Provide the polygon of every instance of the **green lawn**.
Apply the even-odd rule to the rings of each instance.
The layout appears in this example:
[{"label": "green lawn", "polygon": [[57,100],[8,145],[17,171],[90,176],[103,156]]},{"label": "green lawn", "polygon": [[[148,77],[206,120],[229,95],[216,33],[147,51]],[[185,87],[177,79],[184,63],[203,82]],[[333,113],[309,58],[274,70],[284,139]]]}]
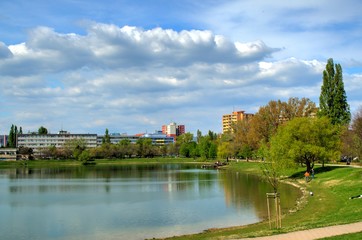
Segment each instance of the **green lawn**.
[{"label": "green lawn", "polygon": [[331,237],[319,239],[320,240],[358,240],[362,239],[362,232],[360,232],[358,233],[348,234],[342,235]]},{"label": "green lawn", "polygon": [[[306,184],[303,176],[305,168],[295,169],[286,180],[299,186],[305,192],[298,207],[292,212],[284,215],[282,223],[283,227],[279,230],[274,229],[270,230],[269,225],[267,221],[250,225],[230,228],[209,230],[199,234],[175,237],[171,239],[231,239],[247,237],[252,237],[269,235],[332,225],[349,223],[361,221],[362,217],[362,199],[355,199],[351,200],[348,198],[362,193],[362,168],[332,167],[327,167],[323,168],[319,166],[315,168],[315,179]],[[258,163],[251,163],[244,162],[233,164],[229,166],[231,168],[260,174]],[[308,195],[311,190],[314,196]]]}]

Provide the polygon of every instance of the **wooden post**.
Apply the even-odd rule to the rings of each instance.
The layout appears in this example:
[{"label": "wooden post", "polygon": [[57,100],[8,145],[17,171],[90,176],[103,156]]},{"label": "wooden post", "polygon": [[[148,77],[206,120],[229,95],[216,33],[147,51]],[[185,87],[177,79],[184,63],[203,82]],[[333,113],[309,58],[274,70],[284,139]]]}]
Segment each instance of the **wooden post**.
[{"label": "wooden post", "polygon": [[278,193],[267,193],[267,203],[268,213],[269,225],[270,229],[272,228],[271,225],[271,214],[269,198],[273,198],[274,199],[275,209],[275,227],[277,228],[281,228],[281,213],[280,198],[280,194]]},{"label": "wooden post", "polygon": [[269,203],[269,197],[267,192],[267,204],[268,212],[269,226],[271,230],[271,217]]}]

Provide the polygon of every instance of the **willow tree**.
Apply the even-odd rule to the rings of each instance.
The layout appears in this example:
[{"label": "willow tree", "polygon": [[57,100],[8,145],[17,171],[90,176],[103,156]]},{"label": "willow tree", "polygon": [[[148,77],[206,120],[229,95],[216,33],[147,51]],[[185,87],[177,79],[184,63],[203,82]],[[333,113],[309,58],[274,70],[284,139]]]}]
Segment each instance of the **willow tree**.
[{"label": "willow tree", "polygon": [[347,101],[346,93],[344,87],[343,79],[342,68],[340,64],[334,64],[333,60],[331,57],[326,64],[326,68],[323,72],[323,83],[321,87],[321,92],[319,100],[319,105],[320,107],[319,112],[319,116],[326,116],[331,119],[332,124],[339,124],[346,125],[350,123],[351,117],[350,109],[349,105]]}]

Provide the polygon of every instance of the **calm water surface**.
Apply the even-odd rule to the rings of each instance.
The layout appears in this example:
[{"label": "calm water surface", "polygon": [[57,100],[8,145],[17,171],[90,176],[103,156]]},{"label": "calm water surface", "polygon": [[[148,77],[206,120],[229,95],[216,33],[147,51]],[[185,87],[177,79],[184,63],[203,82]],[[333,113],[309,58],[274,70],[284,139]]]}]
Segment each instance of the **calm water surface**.
[{"label": "calm water surface", "polygon": [[[175,164],[166,164],[162,165],[137,165],[51,168],[33,169],[25,168],[0,170],[0,225],[1,239],[58,239],[62,240],[69,239],[140,239],[171,236],[183,234],[200,232],[208,228],[241,225],[257,222],[263,219],[267,214],[265,193],[272,191],[267,183],[260,181],[257,177],[232,171],[221,170],[205,170],[195,166]],[[283,211],[294,206],[296,198],[300,195],[298,190],[288,185],[283,185],[281,191]]]}]

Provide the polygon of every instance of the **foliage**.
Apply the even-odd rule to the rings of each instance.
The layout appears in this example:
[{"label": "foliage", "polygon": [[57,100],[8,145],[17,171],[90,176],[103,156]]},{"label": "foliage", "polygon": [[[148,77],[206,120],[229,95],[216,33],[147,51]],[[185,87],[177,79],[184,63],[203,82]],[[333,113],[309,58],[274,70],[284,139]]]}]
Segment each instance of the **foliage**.
[{"label": "foliage", "polygon": [[154,157],[156,154],[155,149],[154,149],[152,144],[152,140],[148,138],[139,138],[136,143],[137,149],[136,147],[137,156],[142,157]]},{"label": "foliage", "polygon": [[86,140],[82,139],[83,138],[80,138],[76,139],[71,139],[65,142],[63,147],[64,155],[66,158],[70,158],[73,157],[74,159],[78,159],[79,155],[86,149],[87,144]]},{"label": "foliage", "polygon": [[233,154],[232,147],[232,143],[228,141],[224,141],[224,142],[219,143],[218,147],[218,151],[217,154],[219,158],[225,158],[223,159],[230,158]]},{"label": "foliage", "polygon": [[211,141],[208,154],[208,158],[213,159],[215,159],[217,156],[217,147],[216,143],[212,142]]},{"label": "foliage", "polygon": [[283,125],[287,122],[297,117],[308,117],[316,115],[317,109],[316,104],[307,98],[290,97],[287,101],[276,100],[270,101],[267,105],[260,107],[257,113],[249,120],[240,121],[233,125],[233,131],[228,133],[223,134],[219,142],[220,149],[218,155],[221,156],[229,156],[240,158],[252,158],[259,155],[257,150],[261,147],[262,143],[268,143],[279,127]]},{"label": "foliage", "polygon": [[320,103],[319,116],[325,116],[331,119],[332,124],[340,124],[345,125],[349,124],[351,117],[349,105],[347,101],[346,93],[344,89],[343,76],[342,72],[342,68],[340,64],[334,64],[331,57],[326,64],[326,68],[323,72],[323,83],[321,87],[321,92],[319,100]]},{"label": "foliage", "polygon": [[105,134],[103,138],[102,139],[102,144],[110,144],[111,143],[108,129],[106,129],[105,132]]},{"label": "foliage", "polygon": [[95,164],[94,160],[91,155],[89,151],[88,150],[84,150],[78,157],[78,161],[82,162],[83,165],[88,165],[93,164],[91,165]]},{"label": "foliage", "polygon": [[250,125],[249,129],[246,134],[247,134],[248,143],[251,148],[255,150],[259,148],[262,141],[268,143],[273,135],[275,134],[279,126],[280,126],[296,117],[306,117],[313,116],[317,111],[317,109],[314,102],[313,102],[307,98],[298,99],[300,98],[289,98],[288,102],[284,102],[280,100],[275,101],[271,101],[265,106],[260,107],[258,112],[255,115],[250,121]]},{"label": "foliage", "polygon": [[270,143],[269,158],[273,161],[279,161],[281,165],[286,166],[290,165],[291,161],[297,163],[305,164],[307,168],[307,171],[310,171],[316,161],[324,162],[338,158],[340,145],[340,141],[339,128],[331,124],[328,118],[295,118],[279,129],[275,136],[273,136]]},{"label": "foliage", "polygon": [[353,116],[351,127],[349,128],[346,127],[342,135],[343,147],[342,155],[352,158],[362,159],[362,105]]},{"label": "foliage", "polygon": [[22,127],[20,127],[20,131],[18,132],[17,126],[13,124],[12,125],[9,132],[8,139],[6,145],[8,147],[13,148],[17,147],[17,136],[18,134],[22,134]]},{"label": "foliage", "polygon": [[45,127],[41,126],[38,130],[38,134],[48,134],[48,131]]}]

